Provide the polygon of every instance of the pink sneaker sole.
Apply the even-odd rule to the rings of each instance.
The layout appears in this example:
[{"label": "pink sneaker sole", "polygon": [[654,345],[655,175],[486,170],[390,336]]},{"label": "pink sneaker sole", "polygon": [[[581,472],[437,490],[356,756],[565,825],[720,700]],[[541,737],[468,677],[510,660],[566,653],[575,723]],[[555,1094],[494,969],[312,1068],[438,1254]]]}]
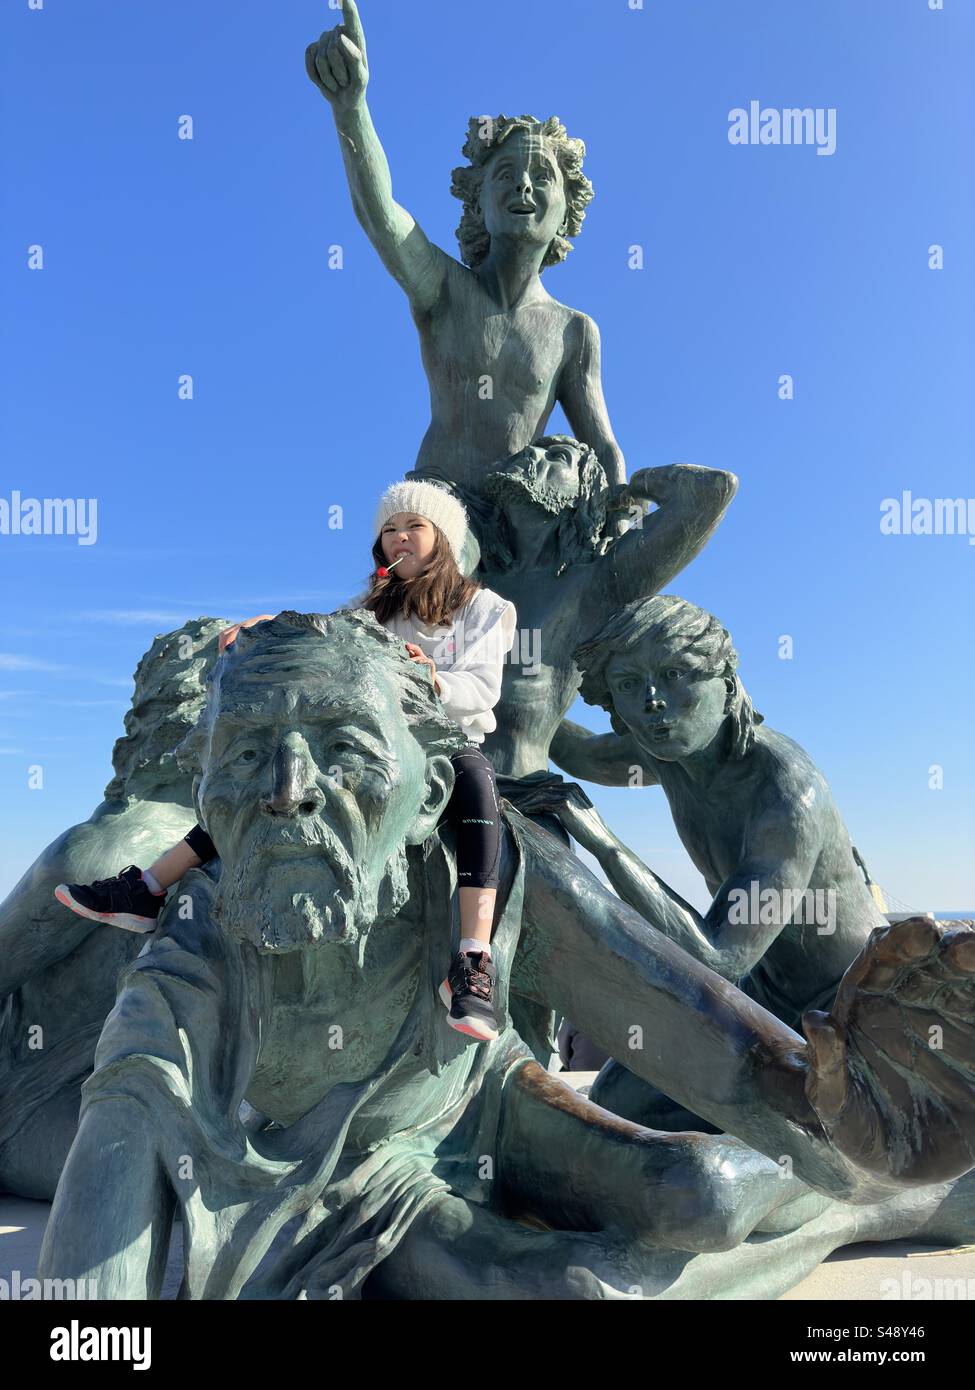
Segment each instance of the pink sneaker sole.
[{"label": "pink sneaker sole", "polygon": [[490,1042],[498,1039],[498,1032],[485,1023],[470,1019],[456,1020],[448,1013],[447,1020],[448,1024],[455,1030],[478,1041]]},{"label": "pink sneaker sole", "polygon": [[499,1035],[496,1029],[492,1028],[487,1024],[475,1019],[467,1019],[457,1020],[452,1017],[449,1011],[452,1004],[452,991],[446,977],[438,989],[439,996],[448,1012],[447,1022],[454,1030],[480,1041],[495,1041]]},{"label": "pink sneaker sole", "polygon": [[67,885],[59,884],[53,892],[57,900],[77,915],[106,925],[110,925],[139,934],[147,934],[155,930],[157,923],[156,919],[140,917],[132,914],[116,913],[99,913],[82,905],[72,897]]}]

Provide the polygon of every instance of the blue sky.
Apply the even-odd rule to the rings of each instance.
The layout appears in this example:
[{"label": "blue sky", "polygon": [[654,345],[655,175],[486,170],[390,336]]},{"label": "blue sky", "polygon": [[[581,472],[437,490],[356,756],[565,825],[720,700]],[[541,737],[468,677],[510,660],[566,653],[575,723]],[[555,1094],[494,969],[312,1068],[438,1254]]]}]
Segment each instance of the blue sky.
[{"label": "blue sky", "polygon": [[[679,460],[735,470],[741,489],[715,539],[671,589],[717,612],[736,638],[744,681],[769,723],[802,742],[823,769],[876,880],[912,907],[961,910],[975,906],[972,692],[973,547],[965,536],[881,535],[880,504],[887,496],[968,497],[973,486],[972,62],[975,10],[961,0],[931,12],[927,0],[650,0],[634,11],[625,0],[363,1],[373,117],[388,154],[397,198],[452,255],[460,206],[448,189],[472,113],[557,114],[584,141],[596,195],[569,262],[544,273],[549,293],[594,317],[602,330],[605,397],[629,470]],[[43,0],[8,0],[2,14],[4,399],[0,496],[98,498],[97,543],[80,547],[71,536],[0,536],[3,626],[0,642],[0,893],[7,891],[47,842],[98,804],[138,659],[155,635],[201,613],[234,618],[287,606],[327,610],[356,592],[369,567],[370,521],[377,493],[411,466],[429,417],[426,385],[407,306],[353,217],[329,110],[303,74],[304,45],[340,18],[320,0]],[[659,791],[598,790],[593,797],[615,831],[680,891],[701,905],[707,897],[677,840]],[[729,145],[728,112],[754,100],[766,107],[836,108],[836,148]],[[601,730],[604,714],[578,705],[574,716]],[[182,373],[193,374],[194,400],[177,399]],[[929,245],[944,246],[944,269],[928,269]],[[30,245],[43,246],[44,270],[27,269]],[[781,374],[794,376],[794,400],[778,399]],[[28,766],[44,767],[43,790],[28,789]],[[328,269],[329,246],[344,248],[344,269]],[[628,268],[631,245],[644,247],[644,270]],[[344,507],[344,528],[328,529],[328,508]],[[177,139],[179,117],[189,114],[194,139]]]}]

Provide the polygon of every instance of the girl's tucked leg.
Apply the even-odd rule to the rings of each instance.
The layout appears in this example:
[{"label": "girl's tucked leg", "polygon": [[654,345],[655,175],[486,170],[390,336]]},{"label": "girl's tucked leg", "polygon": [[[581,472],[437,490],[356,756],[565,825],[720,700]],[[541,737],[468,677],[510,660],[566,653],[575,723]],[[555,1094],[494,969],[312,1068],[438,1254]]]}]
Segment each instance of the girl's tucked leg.
[{"label": "girl's tucked leg", "polygon": [[112,878],[85,884],[59,884],[55,889],[55,897],[76,915],[109,926],[117,926],[140,934],[154,930],[165,899],[166,890],[180,879],[186,871],[214,857],[215,849],[206,831],[197,824],[184,839],[160,856],[150,868],[143,871],[133,864]]},{"label": "girl's tucked leg", "polygon": [[493,930],[497,889],[493,888],[468,887],[459,888],[461,928],[461,949],[466,951],[485,950],[490,954],[490,943]]},{"label": "girl's tucked leg", "polygon": [[495,969],[490,957],[490,940],[494,922],[500,855],[500,810],[492,767],[476,745],[469,745],[452,759],[455,771],[455,788],[448,807],[448,821],[455,828],[461,928],[460,947],[440,992],[448,1011],[449,1026],[477,1041],[491,1041],[498,1037],[499,1025],[493,1011]]},{"label": "girl's tucked leg", "polygon": [[470,746],[452,759],[456,775],[455,788],[448,810],[448,816],[456,831],[458,881],[461,922],[462,950],[489,949],[494,922],[500,855],[500,812],[493,768],[477,745]]},{"label": "girl's tucked leg", "polygon": [[184,838],[158,858],[143,875],[153,891],[164,891],[179,880],[188,869],[196,867],[214,857],[216,852],[208,833],[198,824]]}]

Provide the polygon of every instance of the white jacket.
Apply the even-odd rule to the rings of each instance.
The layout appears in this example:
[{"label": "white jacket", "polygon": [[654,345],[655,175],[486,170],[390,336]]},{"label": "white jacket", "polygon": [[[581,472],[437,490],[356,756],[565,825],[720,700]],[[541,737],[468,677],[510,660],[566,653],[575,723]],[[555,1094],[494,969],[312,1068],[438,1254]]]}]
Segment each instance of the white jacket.
[{"label": "white jacket", "polygon": [[514,644],[516,613],[514,605],[489,589],[481,588],[466,605],[457,610],[450,622],[431,627],[421,625],[413,614],[408,619],[399,613],[384,624],[387,629],[404,640],[415,644],[434,661],[441,690],[440,697],[447,715],[457,723],[471,742],[482,743],[486,734],[498,727],[493,709],[500,697],[505,657]]}]

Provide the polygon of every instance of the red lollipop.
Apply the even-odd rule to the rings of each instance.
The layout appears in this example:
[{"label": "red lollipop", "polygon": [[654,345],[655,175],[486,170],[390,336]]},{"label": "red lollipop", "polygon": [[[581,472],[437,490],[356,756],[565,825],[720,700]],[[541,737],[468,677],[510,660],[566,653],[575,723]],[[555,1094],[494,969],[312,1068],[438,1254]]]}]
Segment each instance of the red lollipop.
[{"label": "red lollipop", "polygon": [[395,561],[389,567],[383,566],[378,567],[376,571],[377,577],[382,578],[387,577],[391,570],[404,559],[407,557],[405,553]]}]

